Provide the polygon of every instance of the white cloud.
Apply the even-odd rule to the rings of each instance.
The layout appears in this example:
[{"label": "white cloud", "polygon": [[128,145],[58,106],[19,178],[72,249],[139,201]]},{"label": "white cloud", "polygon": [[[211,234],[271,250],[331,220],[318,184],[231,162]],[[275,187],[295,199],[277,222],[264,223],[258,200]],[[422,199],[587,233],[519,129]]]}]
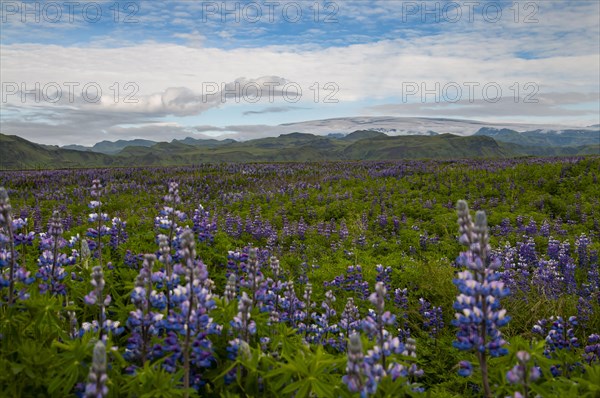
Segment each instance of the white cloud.
[{"label": "white cloud", "polygon": [[[159,128],[155,123],[169,115],[182,116],[200,115],[208,110],[245,101],[248,105],[253,98],[236,95],[223,96],[217,91],[206,97],[206,89],[263,86],[272,81],[281,84],[272,96],[281,99],[284,84],[295,84],[303,90],[298,104],[273,103],[265,91],[257,103],[257,110],[284,106],[314,107],[314,88],[319,86],[320,102],[328,92],[323,86],[332,81],[340,90],[334,95],[341,105],[372,102],[391,103],[370,110],[394,112],[424,112],[458,115],[457,107],[426,104],[403,104],[400,111],[393,99],[401,97],[407,83],[434,87],[436,83],[497,83],[505,88],[532,82],[538,84],[541,103],[538,108],[484,103],[464,104],[462,116],[492,115],[527,117],[528,111],[532,117],[579,117],[587,120],[593,117],[577,104],[584,102],[598,103],[597,92],[600,85],[600,38],[597,2],[578,2],[576,7],[559,6],[552,2],[537,2],[536,23],[488,23],[480,17],[472,23],[413,24],[402,22],[402,8],[397,2],[379,1],[371,3],[348,1],[339,4],[339,23],[311,25],[296,38],[305,44],[283,44],[224,49],[207,47],[207,43],[216,35],[233,44],[247,36],[264,35],[269,25],[222,24],[215,20],[203,22],[188,11],[188,3],[175,3],[172,11],[160,4],[143,3],[146,12],[132,29],[158,31],[178,17],[186,30],[182,32],[165,31],[165,39],[184,40],[182,44],[152,41],[132,43],[123,25],[97,36],[87,45],[5,44],[0,55],[3,88],[25,85],[26,90],[56,82],[66,93],[67,84],[76,83],[73,102],[65,96],[55,104],[44,101],[36,104],[28,95],[24,104],[18,92],[7,96],[7,103],[18,108],[3,118],[3,129],[9,128],[14,132],[43,130],[46,122],[59,126],[51,133],[72,137],[78,128],[93,132],[109,131],[116,126],[138,123]],[[99,103],[85,102],[80,89],[87,84],[97,84],[103,93]],[[395,23],[395,29],[384,32],[378,41],[364,43],[371,33],[380,23]],[[343,33],[347,21],[363,23],[365,30]],[[23,28],[12,23],[2,27],[13,39]],[[192,126],[177,126],[169,131],[187,132]],[[127,94],[133,94],[134,103],[124,102]],[[329,43],[320,39],[329,35]],[[120,93],[115,102],[116,87]]]}]

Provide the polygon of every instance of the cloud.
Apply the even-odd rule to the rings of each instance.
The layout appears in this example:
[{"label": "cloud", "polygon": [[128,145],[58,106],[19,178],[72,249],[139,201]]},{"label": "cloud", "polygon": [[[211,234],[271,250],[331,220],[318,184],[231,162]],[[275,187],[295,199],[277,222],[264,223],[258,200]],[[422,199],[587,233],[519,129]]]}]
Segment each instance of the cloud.
[{"label": "cloud", "polygon": [[598,120],[597,109],[590,109],[590,107],[572,107],[571,105],[598,103],[600,96],[600,92],[588,93],[574,93],[551,93],[536,95],[531,98],[510,96],[502,98],[498,97],[498,102],[493,102],[496,98],[470,100],[464,99],[453,102],[441,100],[435,102],[432,97],[430,101],[381,104],[365,108],[365,112],[383,115],[416,116],[429,117],[463,117],[468,118],[503,117],[560,117],[573,119],[582,117],[586,120]]},{"label": "cloud", "polygon": [[273,113],[281,113],[288,112],[301,109],[310,109],[308,108],[303,107],[285,106],[280,106],[278,107],[270,107],[266,108],[256,111],[247,111],[243,112],[243,115],[246,116],[262,114]]},{"label": "cloud", "polygon": [[202,48],[206,40],[206,36],[200,33],[196,30],[192,31],[194,32],[188,33],[177,33],[173,34],[173,37],[182,39],[186,42],[189,47],[196,48]]},{"label": "cloud", "polygon": [[[265,115],[260,122],[294,110],[296,118],[309,108],[330,118],[353,108],[375,113],[502,117],[543,118],[549,121],[580,118],[598,124],[588,105],[600,103],[596,93],[600,83],[600,27],[597,22],[599,2],[534,2],[536,23],[525,23],[525,3],[518,3],[518,18],[506,7],[500,23],[487,23],[479,10],[473,21],[421,23],[418,16],[408,18],[400,4],[387,1],[337,1],[337,23],[324,24],[324,3],[316,23],[312,11],[305,13],[301,22],[292,25],[278,12],[274,21],[223,23],[219,14],[203,19],[203,5],[186,2],[139,2],[138,23],[73,24],[63,28],[41,24],[20,24],[14,18],[3,27],[0,61],[4,95],[9,84],[18,86],[3,103],[2,130],[59,142],[128,132],[156,134],[154,129],[169,126],[165,134],[196,134],[209,125],[206,133],[257,134],[269,130],[263,126],[243,126],[232,132],[223,127],[235,116]],[[463,85],[470,82],[499,84],[506,89],[517,83],[520,88],[531,81],[539,87],[538,105],[509,102],[488,103],[478,94],[473,103],[443,104],[408,104],[398,101],[406,84],[430,87],[451,82]],[[56,84],[66,91],[66,84],[77,83],[73,99],[64,94],[58,102],[21,100],[20,89],[31,90],[38,82],[41,87]],[[81,89],[87,85],[100,87],[102,94],[98,102],[87,101]],[[302,90],[297,103],[291,101],[285,86]],[[339,105],[324,105],[324,100],[331,94]],[[221,122],[203,117],[220,111]],[[175,118],[178,125],[164,125]],[[127,130],[138,124],[141,130]]]},{"label": "cloud", "polygon": [[284,89],[288,81],[278,76],[262,76],[257,78],[240,77],[231,82],[203,82],[200,91],[196,92],[187,87],[167,87],[164,91],[145,95],[140,93],[140,85],[135,82],[104,84],[94,80],[86,83],[72,82],[35,82],[31,83],[15,82],[3,82],[3,102],[16,108],[41,108],[60,113],[66,108],[83,110],[89,113],[100,113],[111,112],[136,115],[143,114],[161,117],[170,115],[183,116],[198,115],[209,109],[217,107],[227,103],[258,102],[262,99],[271,101],[290,94]]}]

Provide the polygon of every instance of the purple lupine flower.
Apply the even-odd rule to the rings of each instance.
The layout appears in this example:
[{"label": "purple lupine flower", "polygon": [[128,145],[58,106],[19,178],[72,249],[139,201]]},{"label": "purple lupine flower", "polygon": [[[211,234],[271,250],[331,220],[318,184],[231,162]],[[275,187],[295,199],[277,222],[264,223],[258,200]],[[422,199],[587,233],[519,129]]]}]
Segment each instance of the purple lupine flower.
[{"label": "purple lupine flower", "polygon": [[[30,240],[29,235],[15,234],[16,231],[24,226],[24,222],[21,218],[14,220],[12,218],[12,209],[7,192],[3,187],[0,187],[0,246],[8,245],[8,249],[0,248],[0,288],[9,288],[8,297],[0,296],[0,304],[6,299],[10,305],[14,302],[14,294],[18,293],[18,298],[22,300],[27,299],[29,295],[24,287],[18,292],[15,291],[15,283],[19,282],[26,285],[33,284],[34,278],[30,277],[30,272],[23,266],[19,267],[17,260],[19,254],[15,249],[16,244],[29,244]],[[8,266],[8,272],[4,269]],[[21,242],[17,241],[21,238]],[[23,264],[25,259],[23,257]]]},{"label": "purple lupine flower", "polygon": [[575,278],[575,271],[576,265],[574,260],[570,254],[570,246],[569,242],[565,241],[560,246],[558,254],[558,260],[557,267],[562,275],[563,280],[564,288],[568,294],[574,294],[577,289],[577,284]]},{"label": "purple lupine flower", "polygon": [[569,317],[566,321],[561,317],[550,317],[551,326],[546,337],[546,342],[547,352],[550,353],[558,349],[565,349],[569,350],[579,346],[577,337],[575,337],[574,329],[578,324],[578,319],[574,316]]},{"label": "purple lupine flower", "polygon": [[164,314],[151,310],[154,308],[162,311],[166,306],[166,298],[163,292],[158,293],[157,291],[152,289],[153,285],[152,280],[152,269],[157,256],[148,253],[144,258],[144,262],[136,279],[134,288],[131,294],[131,300],[137,310],[131,311],[126,325],[131,329],[131,336],[128,340],[127,349],[124,356],[131,362],[138,359],[143,365],[151,353],[151,337],[158,335],[159,325],[163,318]]},{"label": "purple lupine flower", "polygon": [[139,264],[143,256],[139,255],[135,255],[129,250],[127,250],[124,256],[123,262],[130,268],[138,270],[139,268]]},{"label": "purple lupine flower", "polygon": [[342,287],[347,291],[355,292],[356,293],[360,293],[360,298],[366,299],[369,295],[369,291],[368,282],[364,281],[362,270],[362,268],[360,265],[352,266],[352,265],[347,268],[345,279],[342,282]]},{"label": "purple lupine flower", "polygon": [[519,262],[525,265],[522,267],[532,268],[537,264],[538,260],[535,241],[532,237],[528,237],[526,242],[518,242],[517,247]]},{"label": "purple lupine flower", "polygon": [[588,342],[584,349],[584,358],[586,362],[590,365],[600,362],[600,334],[591,334],[588,338]]},{"label": "purple lupine flower", "polygon": [[[311,299],[312,293],[312,284],[308,281],[308,277],[306,277],[306,273],[304,271],[305,279],[297,278],[303,282],[300,283],[305,283],[305,287],[302,294],[297,310],[294,314],[294,319],[298,322],[297,327],[299,333],[307,333],[307,326],[304,321],[308,319],[310,312],[310,308],[307,308],[307,304],[312,305]],[[307,266],[306,262],[302,263],[305,267]]]},{"label": "purple lupine flower", "polygon": [[337,349],[343,349],[343,347],[338,339],[332,338],[327,338],[330,334],[334,336],[339,335],[339,327],[336,323],[332,322],[332,318],[337,314],[333,306],[336,300],[335,296],[331,290],[328,290],[325,294],[325,299],[320,306],[324,310],[322,314],[312,313],[311,316],[315,321],[314,330],[312,330],[314,335],[311,342],[313,342],[327,345],[328,344]]},{"label": "purple lupine flower", "polygon": [[498,328],[507,324],[510,318],[506,314],[506,310],[500,308],[500,299],[508,295],[509,291],[500,280],[501,275],[497,270],[501,263],[496,259],[491,263],[489,256],[490,250],[486,214],[480,210],[476,214],[476,222],[472,222],[467,203],[461,199],[457,204],[459,223],[460,242],[468,247],[467,252],[462,252],[457,260],[458,264],[464,266],[468,269],[459,273],[454,281],[460,292],[454,305],[457,312],[453,324],[458,327],[457,338],[453,345],[460,350],[474,351],[479,361],[483,376],[484,394],[487,398],[492,396],[487,375],[486,357],[488,353],[492,356],[506,355],[507,351],[503,346],[505,342]]},{"label": "purple lupine flower", "polygon": [[303,217],[301,215],[301,217],[298,223],[297,230],[298,235],[301,240],[305,240],[305,235],[308,228],[308,226],[305,222]]},{"label": "purple lupine flower", "polygon": [[587,329],[587,324],[590,318],[593,313],[593,307],[591,301],[591,297],[587,295],[578,297],[577,310],[577,318],[583,329]]},{"label": "purple lupine flower", "polygon": [[430,338],[436,339],[439,333],[444,326],[442,311],[442,307],[432,307],[430,303],[426,300],[424,298],[420,298],[419,301],[420,305],[419,312],[423,318],[423,329],[429,331]]},{"label": "purple lupine flower", "polygon": [[524,231],[525,228],[524,223],[524,218],[522,215],[518,215],[516,218],[516,225],[519,230],[520,231]]},{"label": "purple lupine flower", "polygon": [[558,261],[559,260],[560,246],[560,241],[557,240],[551,237],[548,240],[548,244],[547,253],[550,259]]},{"label": "purple lupine flower", "polygon": [[[384,267],[380,264],[376,265],[376,272],[377,270],[376,281],[379,282],[383,282],[386,289],[389,292],[391,288],[391,280],[392,268],[388,266],[389,267]],[[389,298],[389,293],[387,293],[385,298]]]},{"label": "purple lupine flower", "polygon": [[[17,246],[32,246],[35,238],[35,232],[31,231],[27,232],[28,218],[19,218],[17,219],[13,219],[12,224],[13,229],[14,245]],[[0,238],[0,243],[4,240]],[[25,230],[22,232],[17,232],[21,230]]]},{"label": "purple lupine flower", "polygon": [[530,220],[528,224],[525,228],[526,235],[533,236],[537,234],[537,225],[534,219],[532,218],[530,218]]},{"label": "purple lupine flower", "polygon": [[269,319],[269,322],[274,323],[278,323],[280,319],[279,306],[280,297],[279,293],[283,290],[284,286],[280,279],[281,270],[279,260],[274,256],[270,256],[270,266],[273,276],[270,287],[272,293],[274,297],[274,301],[272,301],[272,306]]},{"label": "purple lupine flower", "polygon": [[[572,350],[580,345],[573,329],[578,325],[578,321],[576,317],[572,316],[565,320],[561,316],[555,317],[553,316],[548,319],[540,319],[533,328],[532,332],[540,335],[544,337],[546,342],[545,346],[544,355],[549,358],[552,358],[557,350]],[[563,366],[551,366],[551,372],[555,377],[563,374]],[[568,373],[575,366],[572,364],[567,364],[564,370]]]},{"label": "purple lupine flower", "polygon": [[597,297],[600,303],[600,273],[598,257],[598,252],[595,250],[591,250],[589,256],[589,264],[587,276],[587,289]]},{"label": "purple lupine flower", "polygon": [[59,253],[59,249],[66,246],[66,241],[62,238],[63,228],[61,220],[57,211],[54,211],[49,223],[49,231],[50,241],[48,244],[52,251],[48,250],[44,250],[38,260],[39,269],[36,276],[42,280],[39,286],[41,294],[49,290],[53,295],[57,294],[66,295],[66,286],[60,282],[67,276],[63,266],[74,264],[76,260],[75,256],[69,258],[64,254]]},{"label": "purple lupine flower", "polygon": [[264,278],[262,273],[260,269],[260,265],[258,257],[258,253],[256,248],[250,248],[248,255],[247,272],[247,279],[239,281],[241,286],[250,289],[251,299],[251,303],[252,307],[256,306],[257,302],[257,295],[260,285]]},{"label": "purple lupine flower", "polygon": [[237,279],[236,275],[232,273],[233,274],[230,274],[226,285],[224,293],[224,297],[227,303],[234,301],[237,296]]},{"label": "purple lupine flower", "polygon": [[397,216],[393,216],[392,221],[393,219],[393,234],[396,235],[399,233],[400,227],[400,221]]},{"label": "purple lupine flower", "polygon": [[348,361],[346,365],[346,374],[342,377],[342,381],[348,388],[349,392],[360,392],[362,398],[374,393],[377,391],[377,384],[381,374],[385,372],[379,363],[371,364],[367,363],[365,356],[363,352],[362,343],[360,339],[360,334],[354,333],[348,338]]},{"label": "purple lupine flower", "polygon": [[203,205],[199,205],[197,209],[195,209],[192,219],[193,223],[193,231],[197,234],[199,242],[204,242],[209,244],[214,241],[214,236],[217,230],[217,224],[214,219],[210,219],[210,213],[204,209]]},{"label": "purple lupine flower", "polygon": [[118,217],[114,217],[112,220],[112,225],[109,231],[110,236],[109,245],[115,251],[120,245],[124,243],[128,240],[128,235],[126,229],[127,222],[123,221]]},{"label": "purple lupine flower", "polygon": [[[0,249],[0,288],[10,288],[12,281],[13,291],[15,290],[15,283],[21,283],[25,285],[29,285],[35,281],[35,278],[31,277],[31,272],[21,265],[20,268],[15,260],[13,263],[13,255],[18,257],[18,253],[15,251],[11,254],[11,250]],[[22,300],[29,298],[29,294],[24,286],[23,288],[14,292],[18,294],[18,298]],[[10,293],[8,297],[0,296],[0,302],[6,300],[10,303]],[[12,280],[10,277],[10,265],[14,264],[14,268],[12,274]],[[4,272],[7,265],[9,268],[9,272]]]},{"label": "purple lupine flower", "polygon": [[108,378],[106,371],[107,370],[106,347],[102,340],[99,340],[94,347],[93,354],[93,358],[88,377],[88,382],[86,385],[84,395],[87,398],[104,398],[108,396],[108,388],[107,384]]},{"label": "purple lupine flower", "polygon": [[369,310],[369,315],[366,316],[363,322],[363,329],[371,336],[376,336],[377,343],[381,351],[381,362],[384,369],[386,366],[386,353],[384,349],[384,345],[389,338],[389,334],[385,328],[388,325],[393,325],[395,322],[395,316],[388,311],[385,311],[385,297],[387,292],[383,282],[377,282],[375,286],[375,291],[369,296],[369,300],[375,307],[375,311]]},{"label": "purple lupine flower", "polygon": [[99,317],[96,324],[99,325],[100,338],[103,338],[103,333],[109,329],[109,320],[106,319],[105,309],[111,303],[111,296],[109,295],[104,296],[103,292],[105,284],[104,275],[101,266],[95,266],[92,270],[91,278],[90,282],[93,288],[91,292],[84,297],[84,303],[91,306],[97,306],[99,309]]},{"label": "purple lupine flower", "polygon": [[537,267],[534,271],[531,279],[532,283],[540,294],[551,299],[557,299],[562,292],[564,287],[564,279],[559,271],[557,262],[554,260],[544,261],[546,260],[540,260]]},{"label": "purple lupine flower", "polygon": [[409,337],[409,339],[408,337],[404,346],[404,350],[402,351],[402,355],[409,357],[416,358],[416,340],[413,338]]},{"label": "purple lupine flower", "polygon": [[383,213],[378,216],[378,220],[379,226],[383,229],[385,229],[387,227],[388,223],[388,219],[387,214]]},{"label": "purple lupine flower", "polygon": [[313,302],[312,301],[312,293],[313,291],[311,282],[307,282],[303,293],[303,300],[304,306],[303,306],[306,310],[307,314],[309,313],[311,309],[315,307],[315,303]]},{"label": "purple lupine flower", "polygon": [[[183,363],[185,388],[193,387],[198,388],[202,385],[201,370],[211,365],[214,359],[212,353],[212,344],[207,335],[219,332],[219,327],[213,323],[208,314],[215,304],[211,294],[206,287],[208,276],[205,264],[196,258],[195,239],[193,232],[186,228],[180,234],[180,246],[179,255],[181,262],[174,265],[173,273],[185,278],[185,285],[176,286],[171,292],[171,303],[173,307],[164,323],[165,328],[169,330],[168,337],[165,341],[164,351],[170,354],[164,363],[172,369],[176,369],[177,361],[181,359]],[[178,334],[183,336],[183,344],[179,345]]]},{"label": "purple lupine flower", "polygon": [[88,227],[87,236],[95,240],[95,249],[98,256],[100,266],[102,266],[102,237],[103,237],[109,234],[109,229],[103,223],[110,220],[107,214],[102,212],[102,206],[103,204],[100,199],[105,192],[105,190],[98,179],[94,179],[92,182],[92,186],[90,192],[92,199],[87,206],[94,212],[89,214],[88,221],[94,225],[93,229]]},{"label": "purple lupine flower", "polygon": [[366,246],[367,242],[367,239],[365,234],[361,232],[356,240],[356,244],[359,246],[363,246],[362,247]]},{"label": "purple lupine flower", "polygon": [[469,377],[472,373],[472,364],[468,361],[463,360],[459,362],[458,367],[458,374],[463,377]]},{"label": "purple lupine flower", "polygon": [[342,378],[343,383],[348,387],[349,391],[354,393],[362,391],[365,387],[364,362],[364,356],[360,334],[354,333],[349,336],[347,355],[348,359],[346,369],[346,373]]},{"label": "purple lupine flower", "polygon": [[76,260],[75,257],[67,257],[66,254],[58,254],[56,259],[50,250],[44,250],[38,259],[38,271],[36,272],[36,276],[40,281],[39,287],[40,293],[44,294],[49,291],[54,295],[66,295],[66,286],[61,282],[68,276],[63,266],[74,264]]},{"label": "purple lupine flower", "polygon": [[181,199],[179,195],[179,184],[176,182],[170,181],[168,187],[168,191],[167,195],[164,196],[163,199],[166,203],[172,203],[176,205],[181,203]]},{"label": "purple lupine flower", "polygon": [[346,224],[344,220],[343,219],[340,223],[340,227],[339,232],[338,234],[341,241],[345,241],[349,236],[349,232]]},{"label": "purple lupine flower", "polygon": [[591,240],[583,233],[575,240],[575,245],[577,250],[578,258],[578,265],[580,269],[587,270],[590,263],[590,260],[588,252],[588,248],[591,244]]},{"label": "purple lupine flower", "polygon": [[551,226],[548,220],[544,220],[539,232],[540,235],[545,237],[549,237],[551,232]]},{"label": "purple lupine flower", "polygon": [[339,324],[341,328],[345,331],[345,336],[348,338],[352,333],[357,331],[360,327],[360,317],[358,307],[356,306],[352,297],[349,297],[346,304],[341,316]]},{"label": "purple lupine flower", "polygon": [[501,236],[506,236],[512,232],[512,226],[510,221],[508,218],[504,218],[501,222],[500,225],[500,229],[498,233]]},{"label": "purple lupine flower", "polygon": [[516,355],[518,362],[513,368],[506,373],[506,378],[509,383],[522,386],[525,396],[529,396],[530,384],[538,380],[541,375],[540,369],[536,366],[530,366],[529,363],[531,359],[531,355],[526,351],[519,351]]},{"label": "purple lupine flower", "polygon": [[281,308],[284,310],[281,314],[281,320],[291,322],[293,328],[297,328],[297,322],[303,318],[305,314],[301,311],[303,306],[302,300],[299,300],[295,292],[293,280],[292,282],[291,280],[286,283],[285,288],[281,302]]},{"label": "purple lupine flower", "polygon": [[423,232],[425,233],[419,235],[419,244],[421,251],[425,251],[427,250],[427,246],[429,239],[427,232]]},{"label": "purple lupine flower", "polygon": [[[77,317],[75,311],[67,311],[67,312],[69,319],[69,337],[72,339],[76,339],[79,335],[79,327]],[[72,302],[67,303],[71,306],[75,303]]]},{"label": "purple lupine flower", "polygon": [[408,288],[402,289],[397,288],[394,292],[394,302],[396,307],[399,311],[397,315],[404,319],[404,323],[398,329],[400,337],[404,341],[406,337],[410,336],[410,331],[408,321]]},{"label": "purple lupine flower", "polygon": [[256,334],[256,323],[251,319],[252,301],[245,292],[242,292],[242,295],[239,300],[238,305],[238,312],[237,314],[230,323],[232,328],[238,331],[239,337],[242,341],[249,342],[250,336]]},{"label": "purple lupine flower", "polygon": [[[239,357],[243,359],[247,359],[251,357],[251,352],[250,347],[247,342],[238,338],[229,341],[227,349],[227,358],[234,361]],[[225,383],[227,385],[231,384],[237,377],[238,366],[234,366],[224,377]]]},{"label": "purple lupine flower", "polygon": [[[5,254],[5,258],[8,258],[9,267],[8,280],[7,285],[9,289],[8,298],[8,305],[13,303],[15,276],[16,256],[12,226],[12,207],[7,192],[4,187],[0,187],[0,228],[6,229],[7,234],[0,234],[0,238],[5,235],[7,239],[0,239],[1,241],[6,240],[9,244],[10,248],[9,255]],[[1,281],[5,281],[4,275]]]}]

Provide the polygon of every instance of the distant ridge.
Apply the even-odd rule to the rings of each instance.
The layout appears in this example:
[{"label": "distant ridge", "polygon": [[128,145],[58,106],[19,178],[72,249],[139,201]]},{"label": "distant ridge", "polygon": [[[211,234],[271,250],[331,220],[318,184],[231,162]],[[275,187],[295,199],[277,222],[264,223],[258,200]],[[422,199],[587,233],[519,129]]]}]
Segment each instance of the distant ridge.
[{"label": "distant ridge", "polygon": [[114,142],[105,140],[95,144],[94,146],[90,147],[83,146],[79,145],[69,145],[61,147],[64,149],[69,149],[81,151],[89,151],[99,153],[110,154],[114,154],[118,153],[125,148],[129,146],[133,146],[150,147],[156,144],[157,142],[149,140],[139,139],[135,139],[133,140],[119,140]]},{"label": "distant ridge", "polygon": [[387,137],[388,135],[382,132],[366,130],[360,130],[351,133],[340,139],[342,139],[346,141],[357,141],[363,139],[367,139]]},{"label": "distant ridge", "polygon": [[[447,159],[466,158],[502,158],[520,156],[600,155],[600,143],[594,143],[595,135],[578,131],[558,133],[533,132],[527,135],[509,130],[479,130],[475,135],[467,136],[448,134],[400,136],[390,136],[378,131],[358,130],[344,136],[327,136],[296,132],[275,137],[263,138],[240,142],[232,140],[202,140],[188,139],[155,143],[150,146],[153,141],[143,140],[125,141],[118,141],[113,145],[99,143],[101,149],[106,150],[124,146],[118,153],[110,154],[69,149],[33,143],[17,136],[0,134],[0,169],[71,168],[78,167],[183,165],[216,162],[282,162],[286,161],[301,162],[351,160]],[[578,139],[583,139],[584,145],[576,145]],[[540,136],[547,138],[540,142]]]},{"label": "distant ridge", "polygon": [[547,131],[539,130],[520,132],[508,129],[497,129],[485,127],[475,133],[475,135],[483,135],[492,137],[498,141],[528,146],[557,147],[572,147],[588,145],[596,145],[600,144],[600,130],[582,130],[569,129],[556,131],[554,130]]},{"label": "distant ridge", "polygon": [[238,141],[231,139],[218,140],[214,139],[196,139],[191,137],[187,137],[184,139],[179,140],[175,139],[170,142],[177,142],[188,145],[200,146],[209,147],[216,147],[233,143]]}]

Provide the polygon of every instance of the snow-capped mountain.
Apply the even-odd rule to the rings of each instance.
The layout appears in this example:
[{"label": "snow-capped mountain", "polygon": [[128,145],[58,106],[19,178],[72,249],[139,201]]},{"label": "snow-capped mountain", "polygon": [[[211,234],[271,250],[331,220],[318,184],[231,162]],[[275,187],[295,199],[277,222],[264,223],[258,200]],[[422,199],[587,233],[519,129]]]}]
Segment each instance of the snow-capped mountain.
[{"label": "snow-capped mountain", "polygon": [[368,130],[382,132],[392,136],[401,135],[428,135],[450,133],[455,135],[466,136],[475,134],[482,128],[499,129],[507,129],[519,132],[531,131],[548,132],[558,132],[566,130],[597,130],[597,127],[570,126],[516,123],[493,123],[471,120],[437,118],[387,117],[352,117],[327,119],[283,124],[269,128],[280,133],[288,133],[296,131],[321,135],[336,133],[346,134],[359,130]]}]

